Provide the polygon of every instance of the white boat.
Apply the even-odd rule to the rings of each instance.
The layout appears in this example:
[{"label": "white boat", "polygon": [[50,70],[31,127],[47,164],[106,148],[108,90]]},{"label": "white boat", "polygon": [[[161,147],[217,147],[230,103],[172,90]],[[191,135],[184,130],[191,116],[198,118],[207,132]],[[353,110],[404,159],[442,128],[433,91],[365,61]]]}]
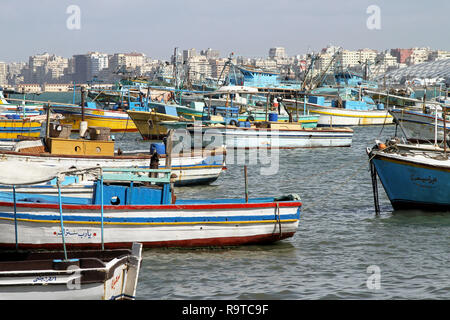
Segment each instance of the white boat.
[{"label": "white boat", "polygon": [[342,108],[334,106],[328,106],[307,102],[305,107],[302,101],[295,106],[295,100],[289,99],[284,99],[283,102],[288,106],[289,110],[294,112],[301,108],[300,112],[304,112],[303,108],[306,108],[306,112],[320,116],[317,125],[320,127],[356,126],[377,125],[383,125],[392,124],[393,120],[392,117],[387,110],[381,110],[374,108],[369,109],[358,106],[358,101],[349,101],[355,103],[348,106],[344,104]]},{"label": "white boat", "polygon": [[211,137],[215,136],[215,143],[222,141],[227,148],[238,149],[281,149],[304,148],[335,147],[350,147],[352,143],[353,131],[351,128],[303,128],[301,123],[264,122],[255,124],[250,127],[220,126],[199,126],[186,127],[193,139],[194,146],[207,146],[208,141],[212,141]]},{"label": "white boat", "polygon": [[[142,153],[130,153],[119,155],[115,153],[108,155],[62,154],[57,152],[53,153],[45,152],[26,152],[27,148],[22,148],[18,145],[16,151],[0,150],[0,164],[3,162],[23,162],[50,167],[70,167],[74,169],[90,168],[95,166],[106,167],[127,167],[146,168],[150,167],[151,155]],[[185,153],[174,153],[172,157],[172,172],[176,175],[175,184],[179,186],[183,185],[206,184],[213,182],[219,177],[225,166],[226,148],[222,147],[218,147],[213,150],[202,150]],[[31,146],[31,150],[39,148],[42,144],[40,140],[36,141],[24,141],[25,146]],[[66,146],[70,143],[77,143],[81,140],[63,139],[54,139],[61,142],[61,144]],[[159,168],[165,168],[166,164],[166,155],[162,154],[159,160]],[[101,145],[102,141],[93,141],[94,147],[98,145],[105,149],[104,145]]]},{"label": "white boat", "polygon": [[[417,108],[394,108],[390,110],[390,114],[394,117],[395,121],[399,126],[406,138],[411,141],[422,142],[439,142],[443,140],[444,124],[442,113],[442,109],[439,105],[437,108],[437,113],[435,107]],[[450,129],[450,122],[448,118],[445,122],[446,130]]]},{"label": "white boat", "polygon": [[[38,249],[77,248],[126,248],[135,242],[142,243],[146,247],[175,247],[230,246],[272,242],[292,237],[298,229],[301,204],[298,196],[294,194],[282,197],[224,199],[190,200],[176,199],[170,181],[170,170],[160,169],[102,168],[97,179],[93,197],[80,203],[80,198],[62,197],[60,191],[57,197],[41,195],[32,197],[23,197],[19,194],[2,192],[0,204],[0,247],[7,249],[17,248]],[[0,183],[6,185],[27,185],[51,180],[64,174],[51,168],[22,163],[16,167],[22,174],[11,172],[11,167],[0,166]],[[164,177],[149,177],[148,173],[164,174]]]},{"label": "white boat", "polygon": [[49,252],[42,251],[38,252],[18,251],[0,252],[0,300],[130,300],[135,299],[138,279],[142,258],[142,245],[135,242],[131,250],[122,249],[110,250],[93,250]]}]

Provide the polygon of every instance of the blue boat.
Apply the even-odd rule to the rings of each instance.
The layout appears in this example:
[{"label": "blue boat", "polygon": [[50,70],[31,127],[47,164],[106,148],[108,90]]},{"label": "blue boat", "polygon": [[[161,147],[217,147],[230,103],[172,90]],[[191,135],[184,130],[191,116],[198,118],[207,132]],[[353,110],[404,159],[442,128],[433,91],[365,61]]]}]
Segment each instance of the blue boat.
[{"label": "blue boat", "polygon": [[301,89],[301,84],[296,82],[283,81],[280,77],[280,73],[273,71],[268,71],[250,66],[240,66],[234,65],[234,72],[230,72],[228,76],[229,78],[228,80],[231,85],[253,87],[265,89]]},{"label": "blue boat", "polygon": [[[13,192],[0,192],[0,248],[31,248],[48,249],[61,248],[61,240],[64,248],[126,248],[138,240],[145,247],[177,247],[232,246],[250,244],[270,243],[291,237],[297,232],[302,204],[298,195],[294,194],[279,197],[249,198],[247,189],[243,198],[230,199],[180,200],[175,196],[170,169],[112,168],[91,168],[98,172],[92,198],[82,199],[61,195],[61,188],[58,182],[58,196],[53,196],[37,194],[32,197],[15,192],[15,186],[40,183],[62,177],[64,173],[54,168],[39,167],[35,165],[23,164],[16,168],[22,173],[19,177],[9,169],[12,165],[0,167],[0,184],[14,187]],[[67,175],[73,175],[73,170],[65,171]]]},{"label": "blue boat", "polygon": [[379,143],[371,148],[367,148],[367,152],[373,171],[377,174],[392,205],[395,210],[402,210],[419,209],[429,211],[450,211],[450,161],[443,150],[439,150],[430,146],[417,146],[401,145],[397,143],[389,143],[385,144]]}]

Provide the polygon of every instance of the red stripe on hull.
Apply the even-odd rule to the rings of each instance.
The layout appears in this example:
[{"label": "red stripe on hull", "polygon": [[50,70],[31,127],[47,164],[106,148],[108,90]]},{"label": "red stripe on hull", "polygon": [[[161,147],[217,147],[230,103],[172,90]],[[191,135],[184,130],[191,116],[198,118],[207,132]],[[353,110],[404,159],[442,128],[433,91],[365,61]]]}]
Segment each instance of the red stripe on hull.
[{"label": "red stripe on hull", "polygon": [[[211,209],[215,210],[220,209],[234,209],[257,208],[265,208],[276,207],[278,203],[279,207],[301,207],[302,202],[288,201],[287,202],[276,202],[254,203],[242,203],[202,204],[171,205],[126,205],[120,206],[105,205],[103,210],[178,210],[204,210]],[[59,204],[27,203],[17,203],[16,207],[33,208],[59,209]],[[62,209],[83,210],[101,210],[101,205],[63,205]],[[0,202],[0,206],[9,207],[15,206],[13,202]]]},{"label": "red stripe on hull", "polygon": [[[144,248],[170,248],[182,247],[186,248],[205,247],[218,247],[235,246],[257,244],[264,244],[271,243],[292,237],[296,232],[288,232],[280,234],[276,233],[250,236],[234,237],[207,238],[203,239],[174,240],[168,241],[155,241],[153,242],[137,241],[143,244]],[[19,244],[19,249],[63,249],[62,244]],[[68,250],[73,249],[101,249],[101,244],[74,244],[66,243],[66,247]],[[113,242],[104,244],[105,249],[130,248],[132,242]],[[0,244],[0,248],[9,249],[15,249],[15,244],[5,244]]]},{"label": "red stripe on hull", "polygon": [[129,129],[111,129],[110,132],[138,132],[138,129],[136,128],[133,128]]}]

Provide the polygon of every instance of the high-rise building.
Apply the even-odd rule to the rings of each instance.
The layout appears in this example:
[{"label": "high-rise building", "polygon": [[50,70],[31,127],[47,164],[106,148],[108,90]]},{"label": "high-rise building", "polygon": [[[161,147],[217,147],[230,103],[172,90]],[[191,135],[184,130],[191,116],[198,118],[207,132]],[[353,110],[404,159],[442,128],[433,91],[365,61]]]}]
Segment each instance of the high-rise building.
[{"label": "high-rise building", "polygon": [[145,54],[141,53],[131,52],[133,53],[115,53],[110,59],[110,68],[113,72],[122,71],[126,71],[135,70],[141,67],[145,64],[146,60]]},{"label": "high-rise building", "polygon": [[286,56],[285,48],[283,47],[274,47],[269,49],[269,58],[273,59],[276,58],[285,58]]},{"label": "high-rise building", "polygon": [[90,80],[94,77],[98,76],[101,70],[108,68],[108,55],[105,53],[95,52],[91,52],[87,54],[88,58],[88,80]]},{"label": "high-rise building", "polygon": [[4,62],[0,62],[0,86],[6,86],[8,84],[7,81],[7,64]]},{"label": "high-rise building", "polygon": [[74,72],[73,76],[73,80],[77,83],[85,83],[89,80],[92,80],[90,79],[89,70],[89,64],[90,60],[86,54],[82,54],[80,55],[74,55],[73,58]]},{"label": "high-rise building", "polygon": [[206,49],[208,50],[202,50],[200,54],[205,56],[208,59],[218,59],[220,56],[220,52],[218,50],[214,50],[210,48]]}]

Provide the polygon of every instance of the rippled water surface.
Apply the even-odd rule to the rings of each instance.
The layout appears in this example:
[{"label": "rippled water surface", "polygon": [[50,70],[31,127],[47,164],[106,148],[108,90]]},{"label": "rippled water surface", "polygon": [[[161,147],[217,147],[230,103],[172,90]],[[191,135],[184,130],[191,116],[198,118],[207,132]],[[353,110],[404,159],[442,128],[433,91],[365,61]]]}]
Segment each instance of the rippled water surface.
[{"label": "rippled water surface", "polygon": [[[381,215],[377,217],[374,212],[373,195],[366,148],[372,146],[376,137],[382,140],[394,134],[394,127],[356,127],[352,147],[346,148],[280,150],[278,171],[270,175],[261,175],[261,165],[248,165],[250,197],[273,196],[294,193],[301,195],[303,204],[301,220],[297,233],[292,238],[270,245],[249,246],[221,249],[145,249],[137,293],[137,299],[425,299],[450,299],[450,274],[448,266],[450,249],[450,213],[394,212],[379,182]],[[219,179],[211,185],[179,188],[175,191],[178,198],[205,198],[242,197],[244,190],[243,166],[235,159],[229,159],[227,169]],[[138,134],[117,135],[119,147],[147,149],[148,145],[138,141]],[[367,280],[374,274],[366,269],[370,266],[376,266],[380,272],[380,289],[368,289]]]},{"label": "rippled water surface", "polygon": [[[137,291],[137,299],[324,299],[450,299],[450,272],[448,267],[450,252],[450,213],[394,212],[379,182],[381,216],[375,216],[372,188],[367,156],[364,150],[374,144],[374,139],[384,140],[394,134],[394,127],[386,127],[355,127],[352,148],[338,148],[282,150],[279,155],[278,170],[269,175],[261,175],[261,165],[248,165],[250,197],[273,196],[294,193],[300,194],[303,203],[301,219],[297,233],[292,238],[270,245],[250,246],[222,249],[150,249],[145,250]],[[205,186],[176,188],[177,198],[224,198],[243,197],[244,189],[243,166],[234,158],[228,160],[227,169],[215,183]],[[123,149],[149,149],[149,144],[141,141],[138,133],[116,134],[117,146]],[[380,272],[380,289],[369,289],[366,282],[372,274],[366,270],[375,265]],[[60,96],[60,102],[71,102],[72,94]]]}]

